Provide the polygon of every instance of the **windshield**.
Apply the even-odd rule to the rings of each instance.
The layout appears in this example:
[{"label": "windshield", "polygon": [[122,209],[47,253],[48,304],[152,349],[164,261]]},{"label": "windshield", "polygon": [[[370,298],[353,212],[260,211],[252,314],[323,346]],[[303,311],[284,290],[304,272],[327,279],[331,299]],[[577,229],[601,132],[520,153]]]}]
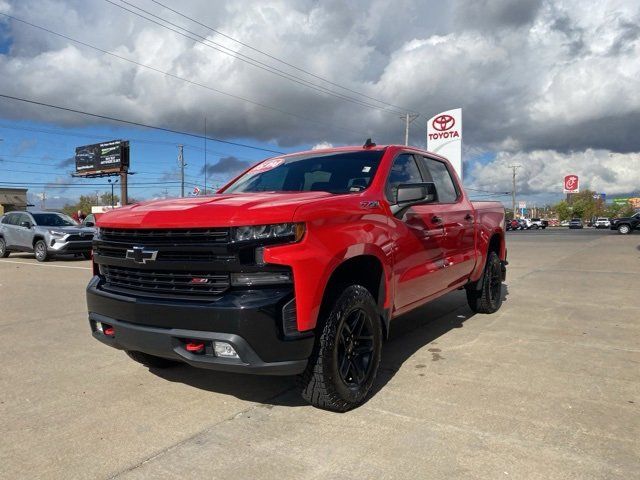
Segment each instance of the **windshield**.
[{"label": "windshield", "polygon": [[337,194],[361,192],[369,186],[375,174],[384,151],[375,151],[365,150],[340,153],[323,153],[303,155],[286,158],[273,158],[260,163],[240,177],[223,192],[228,193],[263,192],[269,191],[287,192],[322,191]]},{"label": "windshield", "polygon": [[70,217],[66,215],[57,213],[37,213],[32,215],[37,225],[42,226],[64,227],[67,226],[77,226],[76,222]]}]

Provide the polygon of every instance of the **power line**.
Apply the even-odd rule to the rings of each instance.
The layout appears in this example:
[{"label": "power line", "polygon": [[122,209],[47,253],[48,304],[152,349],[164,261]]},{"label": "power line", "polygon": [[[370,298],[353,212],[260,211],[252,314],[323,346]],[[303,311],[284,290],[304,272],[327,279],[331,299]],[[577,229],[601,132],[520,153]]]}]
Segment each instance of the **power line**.
[{"label": "power line", "polygon": [[[88,138],[93,140],[100,139],[107,140],[111,138],[106,136],[98,135],[92,135],[66,131],[62,131],[54,129],[39,129],[31,127],[15,126],[16,125],[11,126],[0,123],[0,129],[2,128],[16,130],[37,132],[46,134],[64,136],[82,138]],[[180,143],[176,142],[146,139],[141,139],[133,137],[126,137],[131,141],[141,143],[176,146]],[[227,156],[232,154],[226,152],[221,152],[212,150],[208,147],[208,152],[221,156]],[[190,144],[184,144],[185,148],[188,148],[199,151],[203,151],[202,147],[197,146]],[[233,154],[236,158],[253,162],[257,161],[259,159],[252,159],[234,154]]]},{"label": "power line", "polygon": [[417,113],[406,108],[389,103],[367,95],[334,82],[314,73],[299,67],[266,52],[241,41],[209,26],[197,20],[156,0],[150,0],[154,3],[176,14],[201,26],[213,32],[237,43],[243,46],[294,69],[304,73],[329,84],[385,105],[396,108],[402,111],[407,111],[411,113]]},{"label": "power line", "polygon": [[[84,111],[50,104],[4,94],[0,94],[0,97],[13,100],[46,107],[74,113],[103,119],[140,127],[148,128],[166,132],[188,136],[201,139],[204,137],[198,134],[171,129],[118,118]],[[210,137],[208,137],[208,140],[231,145],[278,154],[283,154],[284,152],[253,146],[237,142],[228,141]]]},{"label": "power line", "polygon": [[256,67],[316,91],[333,96],[358,105],[397,115],[405,112],[392,110],[365,102],[336,92],[327,88],[278,69],[253,58],[232,50],[205,37],[169,21],[161,17],[130,3],[125,0],[119,0],[123,3],[130,6],[167,24],[187,32],[186,34],[128,8],[109,0],[104,1],[157,25],[203,45]]},{"label": "power line", "polygon": [[306,117],[275,107],[265,104],[240,96],[223,91],[215,88],[157,68],[108,51],[96,46],[41,26],[13,16],[0,12],[0,14],[13,20],[54,35],[110,56],[150,70],[164,75],[208,90],[223,95],[242,101],[283,114],[291,116],[313,123],[326,126],[333,129],[338,129],[362,135],[368,134],[344,127],[338,126]]}]

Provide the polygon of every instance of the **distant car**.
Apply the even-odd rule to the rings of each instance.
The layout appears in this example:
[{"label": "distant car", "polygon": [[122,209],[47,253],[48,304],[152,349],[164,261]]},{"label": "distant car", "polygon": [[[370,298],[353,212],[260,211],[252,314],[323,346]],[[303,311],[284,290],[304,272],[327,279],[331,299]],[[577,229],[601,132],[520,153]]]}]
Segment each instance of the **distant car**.
[{"label": "distant car", "polygon": [[606,228],[610,228],[611,224],[610,220],[608,218],[604,217],[598,217],[595,222],[594,225],[596,229]]},{"label": "distant car", "polygon": [[4,216],[0,222],[0,257],[5,258],[13,251],[33,252],[38,262],[43,262],[58,254],[79,254],[88,259],[91,255],[92,240],[95,232],[95,228],[87,228],[77,224],[71,217],[59,212],[44,211],[42,212],[11,212]]},{"label": "distant car", "polygon": [[532,218],[531,221],[531,227],[529,228],[536,229],[540,229],[538,228],[544,229],[548,226],[548,222],[547,220],[543,220],[539,218]]},{"label": "distant car", "polygon": [[583,229],[584,227],[582,220],[578,218],[573,218],[569,223],[569,229]]},{"label": "distant car", "polygon": [[630,217],[625,217],[612,220],[610,224],[610,230],[617,230],[621,234],[630,234],[634,230],[640,229],[640,212],[639,212]]}]

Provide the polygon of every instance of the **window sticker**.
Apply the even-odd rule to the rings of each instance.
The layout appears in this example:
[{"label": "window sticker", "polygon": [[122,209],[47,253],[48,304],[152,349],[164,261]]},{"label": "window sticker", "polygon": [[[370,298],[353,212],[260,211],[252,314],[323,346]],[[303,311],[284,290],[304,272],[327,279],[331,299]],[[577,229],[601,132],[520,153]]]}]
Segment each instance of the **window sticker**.
[{"label": "window sticker", "polygon": [[366,173],[370,172],[371,168],[370,166],[364,166],[362,170],[362,173]]},{"label": "window sticker", "polygon": [[273,169],[283,164],[285,159],[279,158],[275,159],[267,160],[259,164],[252,169],[250,173],[260,173],[268,171]]}]

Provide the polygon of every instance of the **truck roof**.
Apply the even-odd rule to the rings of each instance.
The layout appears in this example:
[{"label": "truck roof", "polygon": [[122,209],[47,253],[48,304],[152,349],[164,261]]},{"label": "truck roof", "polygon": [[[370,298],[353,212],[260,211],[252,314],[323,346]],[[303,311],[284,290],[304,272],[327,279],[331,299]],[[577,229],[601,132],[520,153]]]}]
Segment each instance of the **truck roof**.
[{"label": "truck roof", "polygon": [[375,145],[370,147],[358,146],[348,146],[332,147],[302,151],[293,152],[288,154],[278,155],[275,157],[289,157],[321,153],[361,151],[365,150],[374,151],[383,151],[389,148],[400,150],[409,150],[418,152],[442,159],[446,160],[446,158],[432,152],[417,147],[397,144],[387,144],[385,145]]}]

